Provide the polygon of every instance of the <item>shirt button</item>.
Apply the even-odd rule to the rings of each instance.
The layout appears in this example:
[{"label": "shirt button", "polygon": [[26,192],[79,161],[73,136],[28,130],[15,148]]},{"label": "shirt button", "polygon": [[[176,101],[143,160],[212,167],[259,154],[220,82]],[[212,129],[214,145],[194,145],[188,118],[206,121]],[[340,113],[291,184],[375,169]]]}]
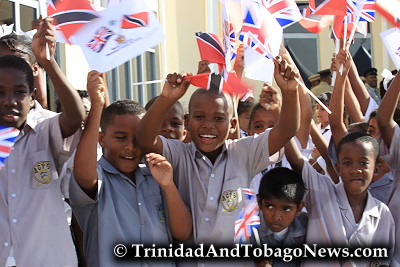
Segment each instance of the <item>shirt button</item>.
[{"label": "shirt button", "polygon": [[214,178],[216,176],[213,174],[211,174],[211,178]]},{"label": "shirt button", "polygon": [[4,242],[4,246],[7,246],[5,247],[9,246],[9,243],[8,242]]},{"label": "shirt button", "polygon": [[214,197],[212,196],[208,199],[213,200],[214,200]]},{"label": "shirt button", "polygon": [[139,201],[138,205],[141,206],[141,203]]},{"label": "shirt button", "polygon": [[12,192],[11,197],[15,198],[17,196],[15,195],[17,194],[13,193]]},{"label": "shirt button", "polygon": [[210,220],[207,216],[207,218],[205,218],[205,221],[208,222]]},{"label": "shirt button", "polygon": [[12,173],[14,174],[16,171],[15,169],[12,169],[11,172]]},{"label": "shirt button", "polygon": [[11,220],[15,223],[17,223],[17,219],[15,219]]}]

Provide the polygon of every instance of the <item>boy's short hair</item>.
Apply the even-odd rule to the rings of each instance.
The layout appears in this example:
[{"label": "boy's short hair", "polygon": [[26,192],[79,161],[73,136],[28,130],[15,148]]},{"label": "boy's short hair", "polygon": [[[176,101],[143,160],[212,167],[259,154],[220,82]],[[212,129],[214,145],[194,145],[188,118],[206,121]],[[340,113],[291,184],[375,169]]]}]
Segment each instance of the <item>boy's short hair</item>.
[{"label": "boy's short hair", "polygon": [[0,46],[3,46],[15,53],[18,53],[27,55],[29,60],[29,64],[32,66],[33,64],[37,63],[37,60],[32,50],[32,39],[29,37],[25,35],[18,35],[14,33],[3,36],[1,37],[0,38]]},{"label": "boy's short hair", "polygon": [[[157,96],[153,98],[148,101],[144,108],[145,108],[145,109],[147,112],[154,103],[158,97],[159,96]],[[177,105],[179,109],[181,109],[183,114],[184,114],[184,110],[182,104],[178,101],[176,101],[174,105]]]},{"label": "boy's short hair", "polygon": [[254,99],[248,99],[250,100],[243,101],[239,101],[237,109],[238,116],[239,116],[243,113],[250,112],[255,104]]},{"label": "boy's short hair", "polygon": [[30,93],[32,93],[34,89],[34,79],[33,72],[31,67],[23,58],[13,55],[6,55],[0,57],[0,69],[15,69],[25,73]]},{"label": "boy's short hair", "polygon": [[256,112],[261,109],[264,108],[260,103],[258,103],[254,105],[251,111],[249,118],[249,123],[248,127],[250,128],[252,121],[253,123],[254,117]]},{"label": "boy's short hair", "polygon": [[366,122],[354,122],[349,125],[347,129],[349,133],[350,132],[354,132],[359,131],[367,133],[368,129],[368,123]]},{"label": "boy's short hair", "polygon": [[259,188],[259,194],[258,194],[261,199],[269,199],[273,197],[279,199],[283,199],[296,204],[299,205],[303,200],[305,192],[305,186],[301,176],[296,173],[292,170],[284,167],[277,167],[270,170],[264,174],[261,180]]},{"label": "boy's short hair", "polygon": [[[397,106],[393,115],[393,120],[398,124],[396,125],[400,125],[400,108],[398,107]],[[377,116],[378,109],[376,109],[372,111],[369,116],[369,120],[370,122],[371,118],[373,118]]]},{"label": "boy's short hair", "polygon": [[318,98],[324,105],[329,106],[332,94],[331,92],[327,92],[320,94],[318,97]]},{"label": "boy's short hair", "polygon": [[114,102],[110,105],[103,111],[100,124],[101,129],[102,133],[106,131],[107,127],[113,123],[113,120],[116,115],[126,115],[124,114],[138,115],[138,116],[142,115],[146,112],[144,108],[138,103],[134,101],[130,100],[119,100]]},{"label": "boy's short hair", "polygon": [[198,89],[194,91],[190,98],[189,103],[189,113],[191,113],[191,111],[192,101],[197,97],[201,95],[212,95],[212,94],[221,96],[221,98],[225,99],[227,105],[228,111],[229,111],[231,116],[234,117],[233,106],[233,101],[232,97],[228,94],[224,93],[220,93],[220,92],[214,89],[206,90],[207,89],[198,88]]},{"label": "boy's short hair", "polygon": [[369,143],[372,145],[372,149],[375,156],[375,160],[377,160],[379,156],[379,145],[376,139],[369,135],[369,134],[359,131],[358,132],[354,132],[350,133],[341,139],[338,145],[337,152],[338,158],[339,156],[343,145],[349,143]]}]

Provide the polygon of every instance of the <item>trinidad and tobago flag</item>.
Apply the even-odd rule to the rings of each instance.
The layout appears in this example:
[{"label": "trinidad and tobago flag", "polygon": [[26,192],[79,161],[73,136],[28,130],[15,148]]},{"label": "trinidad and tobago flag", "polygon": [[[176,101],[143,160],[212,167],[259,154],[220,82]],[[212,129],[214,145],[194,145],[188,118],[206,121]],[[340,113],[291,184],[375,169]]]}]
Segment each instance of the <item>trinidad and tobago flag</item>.
[{"label": "trinidad and tobago flag", "polygon": [[94,10],[89,1],[85,0],[48,0],[47,12],[48,16],[54,18],[54,26],[63,33],[67,40],[76,32],[79,28],[88,23],[92,20],[99,17],[96,11]]},{"label": "trinidad and tobago flag", "polygon": [[136,28],[141,27],[146,27],[148,24],[149,13],[147,12],[142,12],[134,14],[130,15],[124,15],[122,20],[121,27],[121,28],[126,29]]}]

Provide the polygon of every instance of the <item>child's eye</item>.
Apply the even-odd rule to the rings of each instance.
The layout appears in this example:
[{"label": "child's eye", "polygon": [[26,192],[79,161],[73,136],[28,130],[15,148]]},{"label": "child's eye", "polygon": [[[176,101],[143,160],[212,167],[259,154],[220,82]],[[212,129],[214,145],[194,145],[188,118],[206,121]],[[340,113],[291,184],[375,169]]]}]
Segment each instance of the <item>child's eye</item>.
[{"label": "child's eye", "polygon": [[293,209],[290,207],[284,207],[284,211],[287,212],[289,212]]},{"label": "child's eye", "polygon": [[170,124],[173,128],[177,128],[181,126],[181,124],[177,122],[171,122]]},{"label": "child's eye", "polygon": [[365,166],[369,164],[369,162],[367,161],[362,161],[360,164],[363,166]]},{"label": "child's eye", "polygon": [[265,207],[268,209],[273,209],[273,205],[269,204],[265,204]]},{"label": "child's eye", "polygon": [[194,118],[198,120],[203,119],[203,116],[201,115],[195,115]]},{"label": "child's eye", "polygon": [[260,125],[256,125],[255,124],[254,129],[262,129],[262,126]]},{"label": "child's eye", "polygon": [[223,117],[215,117],[215,120],[218,121],[223,121],[226,119]]},{"label": "child's eye", "polygon": [[345,162],[343,162],[342,165],[347,166],[351,166],[351,162],[347,161]]},{"label": "child's eye", "polygon": [[116,136],[115,138],[118,140],[123,140],[127,138],[124,136]]},{"label": "child's eye", "polygon": [[23,90],[19,90],[14,93],[18,94],[26,94],[27,92]]}]

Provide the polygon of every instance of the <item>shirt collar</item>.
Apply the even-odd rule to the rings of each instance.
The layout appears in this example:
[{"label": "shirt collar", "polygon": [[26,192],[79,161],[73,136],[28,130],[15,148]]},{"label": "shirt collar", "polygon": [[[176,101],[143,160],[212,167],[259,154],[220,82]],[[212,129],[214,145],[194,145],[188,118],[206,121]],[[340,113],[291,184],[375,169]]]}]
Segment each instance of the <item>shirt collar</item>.
[{"label": "shirt collar", "polygon": [[41,111],[45,110],[43,108],[38,101],[34,100],[34,105],[32,109],[28,112],[26,120],[26,124],[24,128],[27,126],[29,126],[32,130],[36,131],[35,130],[36,125],[41,121],[39,120],[43,118],[43,116],[41,116]]}]

